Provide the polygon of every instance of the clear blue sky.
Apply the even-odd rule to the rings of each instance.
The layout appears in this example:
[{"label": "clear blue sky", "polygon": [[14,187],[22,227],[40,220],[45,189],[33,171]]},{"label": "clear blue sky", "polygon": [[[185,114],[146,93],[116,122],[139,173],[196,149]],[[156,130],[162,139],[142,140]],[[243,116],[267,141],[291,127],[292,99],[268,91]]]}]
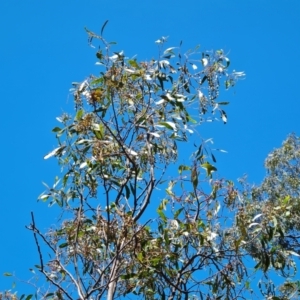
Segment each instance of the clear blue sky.
[{"label": "clear blue sky", "polygon": [[[196,0],[174,1],[168,0],[135,1],[107,0],[65,1],[52,0],[44,1],[0,0],[0,7],[0,70],[1,98],[1,155],[2,159],[0,209],[0,274],[14,270],[19,278],[27,279],[29,275],[28,269],[39,262],[32,235],[23,227],[30,222],[30,210],[35,212],[37,225],[44,231],[55,222],[55,208],[48,209],[46,204],[37,203],[37,197],[43,190],[42,181],[52,183],[55,175],[60,171],[55,159],[44,161],[43,156],[57,146],[51,129],[57,125],[55,118],[63,112],[73,112],[72,97],[69,92],[72,81],[80,81],[92,73],[97,74],[95,50],[87,46],[87,36],[83,29],[86,25],[90,30],[99,32],[105,20],[110,20],[104,32],[108,40],[118,42],[117,50],[124,50],[129,57],[137,53],[140,60],[150,59],[157,54],[154,41],[163,35],[170,36],[168,46],[177,46],[182,39],[186,49],[200,44],[202,50],[223,49],[230,56],[232,69],[247,72],[246,80],[240,81],[235,88],[222,94],[220,100],[232,102],[227,110],[229,121],[225,126],[221,122],[204,128],[204,138],[214,137],[215,147],[227,150],[228,154],[217,154],[219,174],[233,180],[247,173],[251,182],[259,183],[264,177],[263,160],[274,147],[279,147],[289,132],[295,132],[300,135],[299,115],[300,25],[300,0],[256,0],[212,0],[208,1]],[[0,290],[11,288],[11,279],[0,277]]]}]

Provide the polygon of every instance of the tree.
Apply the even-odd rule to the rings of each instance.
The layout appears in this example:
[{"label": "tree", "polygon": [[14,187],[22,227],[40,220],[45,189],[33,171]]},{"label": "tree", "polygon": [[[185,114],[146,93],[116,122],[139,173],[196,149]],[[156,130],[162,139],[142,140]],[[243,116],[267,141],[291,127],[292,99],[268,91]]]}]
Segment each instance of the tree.
[{"label": "tree", "polygon": [[[298,282],[285,281],[279,290],[274,290],[269,280],[264,280],[272,270],[288,277],[286,270],[296,266],[292,258],[299,255],[298,242],[298,208],[299,140],[294,136],[289,137],[282,149],[277,150],[267,159],[266,164],[269,174],[260,187],[249,187],[245,182],[239,191],[232,181],[214,177],[216,159],[207,142],[203,140],[197,129],[204,122],[217,119],[218,114],[225,124],[228,119],[223,107],[229,102],[217,102],[220,90],[230,88],[244,72],[228,72],[230,61],[222,50],[199,53],[199,48],[181,54],[181,46],[165,48],[166,38],[158,39],[159,57],[150,61],[139,61],[135,58],[127,58],[123,51],[112,52],[113,43],[107,42],[103,37],[104,23],[100,36],[88,30],[89,43],[96,39],[101,45],[96,54],[101,71],[99,75],[90,77],[79,83],[73,83],[75,117],[65,114],[56,119],[62,124],[53,129],[59,145],[44,158],[56,157],[63,170],[63,177],[55,179],[54,185],[41,194],[39,199],[52,205],[58,205],[66,217],[46,233],[40,232],[32,214],[32,223],[28,227],[33,233],[39,256],[38,271],[44,284],[34,283],[38,289],[38,299],[111,299],[131,297],[138,299],[244,299],[257,296],[251,283],[255,274],[261,274],[266,287],[262,292],[270,299],[286,299],[298,291]],[[188,164],[179,155],[183,142],[195,146]],[[255,268],[250,272],[251,260],[255,262]]]},{"label": "tree", "polygon": [[[300,198],[300,139],[294,134],[290,134],[283,143],[282,147],[271,152],[265,161],[265,166],[267,171],[267,175],[260,186],[250,188],[246,184],[242,194],[243,203],[240,207],[236,217],[236,226],[237,238],[245,244],[245,252],[257,262],[255,269],[261,269],[265,275],[265,280],[260,282],[261,292],[272,299],[298,299],[300,294],[300,280],[292,281],[292,279],[297,273],[296,257],[300,257],[299,229]],[[282,278],[286,278],[276,290],[269,274],[275,273],[279,274]]]}]

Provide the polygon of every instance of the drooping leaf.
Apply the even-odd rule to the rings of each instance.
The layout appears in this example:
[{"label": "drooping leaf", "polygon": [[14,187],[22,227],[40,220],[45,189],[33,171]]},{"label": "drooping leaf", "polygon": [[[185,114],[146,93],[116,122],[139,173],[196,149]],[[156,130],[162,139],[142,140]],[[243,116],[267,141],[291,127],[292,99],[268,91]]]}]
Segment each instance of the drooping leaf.
[{"label": "drooping leaf", "polygon": [[128,186],[126,184],[125,187],[126,195],[125,195],[128,200],[130,196],[130,190]]},{"label": "drooping leaf", "polygon": [[201,85],[207,80],[207,76],[206,75],[201,79],[200,84]]},{"label": "drooping leaf", "polygon": [[213,154],[212,152],[211,155],[213,162],[217,163],[216,162],[216,159],[214,155]]},{"label": "drooping leaf", "polygon": [[192,169],[191,174],[191,181],[193,185],[194,189],[196,189],[198,185],[198,173],[197,168],[195,165]]},{"label": "drooping leaf", "polygon": [[221,117],[225,125],[227,122],[227,116],[225,111],[223,110],[221,110]]}]

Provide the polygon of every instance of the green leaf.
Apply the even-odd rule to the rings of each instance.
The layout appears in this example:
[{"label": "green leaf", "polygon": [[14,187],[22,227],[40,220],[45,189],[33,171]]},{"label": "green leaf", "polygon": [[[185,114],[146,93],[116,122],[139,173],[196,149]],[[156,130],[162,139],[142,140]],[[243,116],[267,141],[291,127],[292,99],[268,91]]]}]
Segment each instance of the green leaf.
[{"label": "green leaf", "polygon": [[193,123],[193,124],[197,124],[197,121],[195,120],[191,117],[190,116],[189,114],[186,114],[187,121]]},{"label": "green leaf", "polygon": [[197,152],[196,155],[197,159],[199,156],[202,156],[202,151],[203,153],[202,148],[202,143],[199,147]]},{"label": "green leaf", "polygon": [[184,165],[180,165],[178,169],[178,173],[181,175],[183,171],[190,170],[191,170],[191,167]]},{"label": "green leaf", "polygon": [[104,29],[108,22],[108,20],[106,20],[101,29],[101,32],[100,34],[102,37]]},{"label": "green leaf", "polygon": [[48,200],[51,195],[52,194],[43,194],[39,196],[38,199],[39,200],[45,201],[44,202]]},{"label": "green leaf", "polygon": [[128,198],[129,200],[130,194],[130,190],[128,186],[126,184],[125,186],[126,196],[125,194],[127,200]]},{"label": "green leaf", "polygon": [[212,172],[217,171],[217,168],[212,165],[208,162],[206,162],[202,164],[201,167],[205,169],[206,169],[207,175],[207,176],[212,177]]},{"label": "green leaf", "polygon": [[135,68],[139,68],[139,66],[137,62],[135,61],[137,60],[131,60],[133,59],[127,61],[129,65]]},{"label": "green leaf", "polygon": [[134,197],[135,199],[136,197],[136,190],[132,184],[133,183],[129,182],[130,186],[130,189]]},{"label": "green leaf", "polygon": [[171,122],[167,121],[169,122],[159,122],[158,124],[162,126],[175,131],[176,130],[176,126],[175,123]]},{"label": "green leaf", "polygon": [[162,259],[159,257],[151,259],[151,263],[155,266],[156,266],[161,263]]},{"label": "green leaf", "polygon": [[228,68],[230,64],[230,60],[226,57],[224,57],[224,59],[226,62],[226,68]]},{"label": "green leaf", "polygon": [[200,84],[201,85],[207,80],[207,76],[206,75],[201,79]]},{"label": "green leaf", "polygon": [[25,299],[25,300],[29,300],[32,299],[33,295],[32,294],[28,295]]},{"label": "green leaf", "polygon": [[52,151],[46,155],[44,157],[45,160],[53,156],[60,156],[58,155],[62,154],[63,150],[67,147],[63,145],[63,146],[57,148]]},{"label": "green leaf", "polygon": [[45,295],[45,298],[48,298],[53,296],[55,294],[53,293],[49,293]]},{"label": "green leaf", "polygon": [[181,213],[184,208],[181,208],[175,212],[174,217],[175,219],[178,218],[179,214]]},{"label": "green leaf", "polygon": [[2,275],[8,277],[10,276],[14,276],[10,273],[6,272]]},{"label": "green leaf", "polygon": [[191,172],[191,179],[194,189],[196,189],[198,185],[198,173],[197,168],[198,167],[194,166]]},{"label": "green leaf", "polygon": [[81,119],[84,113],[84,110],[80,109],[81,110],[78,110],[76,114],[75,119],[78,121]]},{"label": "green leaf", "polygon": [[99,77],[101,78],[93,79],[95,80],[91,81],[90,85],[98,85],[102,83],[103,83],[104,80],[103,77]]},{"label": "green leaf", "polygon": [[120,278],[122,279],[129,280],[127,279],[134,278],[136,275],[136,273],[127,273],[129,274],[121,275]]},{"label": "green leaf", "polygon": [[105,135],[105,128],[103,124],[102,123],[98,124],[93,122],[92,127],[96,136],[99,140],[103,140]]},{"label": "green leaf", "polygon": [[213,162],[217,163],[216,162],[216,159],[214,155],[211,153],[212,158]]},{"label": "green leaf", "polygon": [[265,259],[263,268],[264,272],[267,272],[268,268],[269,270],[270,262],[270,258],[268,254],[266,253],[264,257]]},{"label": "green leaf", "polygon": [[227,116],[225,111],[223,110],[221,110],[221,117],[225,125],[227,122]]},{"label": "green leaf", "polygon": [[166,216],[165,215],[162,210],[158,209],[157,208],[157,212],[158,214],[165,223],[167,220]]},{"label": "green leaf", "polygon": [[164,232],[164,238],[166,246],[169,246],[170,244],[169,236],[167,228]]},{"label": "green leaf", "polygon": [[260,268],[262,263],[260,260],[255,266],[254,269],[256,269],[256,270]]},{"label": "green leaf", "polygon": [[103,138],[100,132],[95,130],[94,133],[96,137],[98,140],[102,140]]},{"label": "green leaf", "polygon": [[190,93],[189,84],[187,81],[183,84],[183,86],[186,91],[186,92]]},{"label": "green leaf", "polygon": [[271,241],[273,238],[275,232],[273,227],[267,227],[268,237],[268,241]]},{"label": "green leaf", "polygon": [[226,80],[225,83],[225,88],[227,89],[231,86],[232,82],[230,80]]},{"label": "green leaf", "polygon": [[62,129],[58,127],[56,127],[52,129],[52,132],[58,132],[62,131]]},{"label": "green leaf", "polygon": [[68,245],[67,241],[66,243],[63,243],[59,245],[59,248],[64,248],[68,246]]},{"label": "green leaf", "polygon": [[285,196],[285,198],[283,200],[283,202],[285,205],[289,203],[290,199],[290,195],[289,195]]},{"label": "green leaf", "polygon": [[137,259],[141,262],[142,262],[144,257],[143,258],[143,253],[141,252],[140,251],[137,255]]}]

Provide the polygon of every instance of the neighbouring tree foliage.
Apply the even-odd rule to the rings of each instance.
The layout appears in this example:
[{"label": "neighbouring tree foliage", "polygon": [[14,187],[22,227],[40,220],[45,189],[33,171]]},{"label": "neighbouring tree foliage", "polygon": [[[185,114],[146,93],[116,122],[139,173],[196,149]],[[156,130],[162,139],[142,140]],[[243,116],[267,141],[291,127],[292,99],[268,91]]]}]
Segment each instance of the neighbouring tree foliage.
[{"label": "neighbouring tree foliage", "polygon": [[[261,269],[265,275],[264,279],[260,281],[259,285],[264,295],[270,299],[299,299],[300,295],[300,280],[292,281],[293,277],[297,274],[297,267],[295,258],[299,259],[300,255],[300,143],[300,138],[291,133],[283,143],[282,147],[271,152],[265,161],[265,167],[267,171],[267,175],[260,186],[251,188],[247,187],[243,189],[242,197],[243,201],[239,206],[234,227],[231,234],[235,236],[236,241],[239,245],[243,243],[242,249],[256,261],[255,269]],[[285,279],[280,286],[276,287],[271,279],[272,273],[277,273],[280,277]],[[276,281],[278,284],[278,277]]]},{"label": "neighbouring tree foliage", "polygon": [[[56,119],[61,125],[53,128],[59,145],[44,158],[56,157],[63,171],[62,178],[56,178],[53,186],[46,189],[39,199],[52,205],[58,205],[63,213],[62,221],[45,233],[41,232],[32,215],[32,223],[28,227],[33,233],[39,256],[36,278],[30,283],[36,287],[37,294],[18,297],[9,292],[0,296],[4,299],[189,299],[260,299],[254,278],[261,277],[259,286],[266,299],[298,299],[300,284],[291,277],[297,273],[295,259],[300,255],[299,236],[299,185],[300,151],[299,138],[290,135],[281,148],[271,153],[266,161],[267,175],[261,186],[253,187],[243,182],[239,191],[232,181],[214,177],[216,158],[198,132],[199,126],[204,122],[220,118],[225,124],[228,118],[223,107],[229,102],[218,101],[220,90],[230,88],[244,72],[228,72],[229,60],[222,50],[203,52],[197,48],[182,54],[181,46],[165,48],[166,38],[157,39],[159,56],[149,61],[139,61],[135,58],[127,58],[123,51],[112,51],[113,44],[102,38],[104,24],[100,36],[87,30],[90,44],[95,40],[101,43],[96,53],[99,73],[73,85],[75,117],[65,114]],[[272,274],[278,274],[285,279],[277,289],[271,282]]]}]

